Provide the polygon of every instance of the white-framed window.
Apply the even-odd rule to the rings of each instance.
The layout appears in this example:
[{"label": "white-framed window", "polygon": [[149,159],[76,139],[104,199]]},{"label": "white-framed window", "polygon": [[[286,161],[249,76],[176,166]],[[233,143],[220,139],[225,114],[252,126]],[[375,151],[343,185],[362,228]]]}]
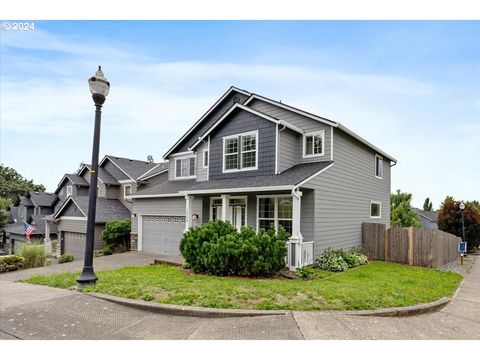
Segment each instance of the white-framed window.
[{"label": "white-framed window", "polygon": [[268,230],[272,224],[277,232],[279,225],[282,225],[289,234],[292,234],[293,204],[292,196],[284,195],[270,195],[266,196],[257,196],[257,231],[261,229]]},{"label": "white-framed window", "polygon": [[124,188],[124,199],[126,199],[126,197],[132,195],[132,185],[125,185]]},{"label": "white-framed window", "polygon": [[320,131],[306,134],[303,137],[303,157],[305,158],[319,156],[323,156],[325,153],[325,131],[324,130]]},{"label": "white-framed window", "polygon": [[375,177],[381,179],[383,179],[383,159],[381,156],[377,155],[375,155]]},{"label": "white-framed window", "polygon": [[73,189],[72,185],[68,185],[66,188],[66,195],[67,197],[72,195],[73,191]]},{"label": "white-framed window", "polygon": [[187,179],[195,178],[195,163],[196,157],[194,156],[186,156],[188,157],[175,158],[175,177],[176,179],[180,178]]},{"label": "white-framed window", "polygon": [[232,172],[252,170],[258,170],[258,131],[244,133],[223,137],[223,172]]},{"label": "white-framed window", "polygon": [[[240,231],[241,227],[247,225],[247,212],[248,196],[230,196],[228,200],[228,207],[226,213],[226,220],[229,221]],[[210,197],[210,220],[221,220],[222,216],[222,210],[223,202],[221,197]]]},{"label": "white-framed window", "polygon": [[381,218],[381,207],[382,203],[381,202],[371,201],[370,204],[370,218]]},{"label": "white-framed window", "polygon": [[206,150],[203,150],[203,163],[202,161],[203,168],[207,168],[209,164],[209,154],[208,149],[204,149]]}]

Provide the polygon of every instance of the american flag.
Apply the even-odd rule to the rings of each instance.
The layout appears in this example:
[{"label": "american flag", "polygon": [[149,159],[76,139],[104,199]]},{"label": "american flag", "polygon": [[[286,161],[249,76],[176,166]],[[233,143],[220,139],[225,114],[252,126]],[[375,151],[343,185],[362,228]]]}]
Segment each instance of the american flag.
[{"label": "american flag", "polygon": [[35,229],[29,224],[24,221],[25,236],[29,242],[31,239],[31,235]]}]

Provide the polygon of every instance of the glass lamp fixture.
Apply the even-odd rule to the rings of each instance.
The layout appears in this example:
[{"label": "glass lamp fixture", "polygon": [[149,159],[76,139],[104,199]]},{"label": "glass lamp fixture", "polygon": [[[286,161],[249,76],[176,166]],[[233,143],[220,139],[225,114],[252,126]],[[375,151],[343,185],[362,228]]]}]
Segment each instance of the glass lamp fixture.
[{"label": "glass lamp fixture", "polygon": [[104,74],[101,69],[101,66],[99,66],[97,72],[96,70],[95,76],[92,77],[88,80],[90,91],[93,95],[101,95],[105,97],[109,94],[110,84],[104,76]]}]

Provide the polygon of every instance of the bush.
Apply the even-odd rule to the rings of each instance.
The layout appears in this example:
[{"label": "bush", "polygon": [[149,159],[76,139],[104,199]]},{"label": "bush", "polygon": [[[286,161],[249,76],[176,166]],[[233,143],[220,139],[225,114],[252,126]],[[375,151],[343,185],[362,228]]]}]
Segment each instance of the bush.
[{"label": "bush", "polygon": [[313,274],[314,271],[313,271],[312,267],[308,266],[306,266],[296,269],[296,273],[297,277],[298,277],[305,280],[312,278]]},{"label": "bush", "polygon": [[329,248],[323,252],[321,256],[315,262],[314,266],[323,270],[334,272],[340,272],[348,270],[346,269],[366,264],[368,263],[367,257],[359,252],[358,252],[353,249],[347,252],[340,250],[333,250]]},{"label": "bush", "polygon": [[289,236],[281,226],[277,235],[272,227],[269,231],[261,230],[257,233],[250,227],[242,227],[240,232],[228,222],[218,221],[213,221],[196,228],[192,228],[184,234],[180,244],[180,251],[187,265],[196,273],[204,273],[223,276],[231,275],[246,276],[271,276],[285,267],[286,245]]},{"label": "bush", "polygon": [[113,251],[111,247],[105,247],[103,250],[103,256],[105,256],[112,255],[113,253]]},{"label": "bush", "polygon": [[74,256],[70,254],[64,254],[59,257],[58,258],[58,263],[62,264],[63,263],[73,262],[74,260]]},{"label": "bush", "polygon": [[1,256],[0,259],[0,273],[18,270],[21,269],[25,268],[25,260],[23,257],[14,255],[11,255],[7,256]]},{"label": "bush", "polygon": [[116,220],[107,222],[105,228],[101,234],[101,238],[104,242],[106,250],[108,248],[112,253],[115,248],[120,246],[125,251],[129,251],[130,245],[131,220],[126,220],[120,221]]},{"label": "bush", "polygon": [[44,266],[46,258],[46,254],[45,249],[43,244],[37,243],[25,243],[21,244],[18,250],[18,254],[25,259],[25,268],[31,268],[40,267]]}]

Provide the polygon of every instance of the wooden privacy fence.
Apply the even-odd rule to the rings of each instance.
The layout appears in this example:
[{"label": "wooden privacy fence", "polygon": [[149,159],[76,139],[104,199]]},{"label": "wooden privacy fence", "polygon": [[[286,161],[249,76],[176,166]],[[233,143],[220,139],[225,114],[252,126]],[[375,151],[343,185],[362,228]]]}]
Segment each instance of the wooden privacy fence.
[{"label": "wooden privacy fence", "polygon": [[458,257],[458,245],[461,239],[451,234],[435,229],[392,227],[387,230],[385,224],[371,223],[363,223],[362,228],[362,244],[364,252],[369,258],[406,264],[425,267],[440,267],[457,259]]}]

